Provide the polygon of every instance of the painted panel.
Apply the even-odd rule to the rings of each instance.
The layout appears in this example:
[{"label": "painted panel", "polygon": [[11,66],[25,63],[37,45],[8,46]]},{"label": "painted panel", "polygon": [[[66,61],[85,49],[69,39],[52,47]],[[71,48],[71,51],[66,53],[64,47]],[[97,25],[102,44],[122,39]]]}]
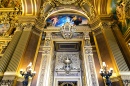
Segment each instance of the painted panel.
[{"label": "painted panel", "polygon": [[48,18],[46,22],[47,22],[47,26],[51,26],[60,27],[64,25],[64,24],[68,22],[72,24],[73,25],[86,25],[88,21],[87,19],[81,16],[75,15],[59,15],[55,16]]}]

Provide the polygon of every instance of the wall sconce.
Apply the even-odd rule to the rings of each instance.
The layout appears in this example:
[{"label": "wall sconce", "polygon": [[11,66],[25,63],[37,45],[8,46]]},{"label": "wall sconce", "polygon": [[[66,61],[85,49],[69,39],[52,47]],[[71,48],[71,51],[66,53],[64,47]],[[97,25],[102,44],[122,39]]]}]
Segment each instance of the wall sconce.
[{"label": "wall sconce", "polygon": [[26,69],[26,71],[23,71],[23,69],[20,70],[20,74],[23,76],[24,76],[23,86],[27,86],[28,85],[29,77],[30,76],[31,77],[35,76],[36,72],[34,71],[32,71],[32,63],[30,62]]},{"label": "wall sconce", "polygon": [[112,84],[110,80],[110,76],[112,76],[113,70],[113,68],[110,68],[110,70],[108,70],[106,65],[104,61],[103,63],[103,66],[100,70],[100,75],[106,79],[106,85],[109,86],[113,86],[110,84]]}]

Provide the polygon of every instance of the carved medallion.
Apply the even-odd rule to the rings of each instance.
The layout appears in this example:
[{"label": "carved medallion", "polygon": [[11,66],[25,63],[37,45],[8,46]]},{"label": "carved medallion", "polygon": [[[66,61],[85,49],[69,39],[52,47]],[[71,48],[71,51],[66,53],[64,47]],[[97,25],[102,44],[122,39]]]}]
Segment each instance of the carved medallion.
[{"label": "carved medallion", "polygon": [[63,24],[65,25],[61,27],[61,32],[62,36],[66,39],[68,39],[72,38],[73,34],[75,30],[75,26],[67,22],[68,23]]}]

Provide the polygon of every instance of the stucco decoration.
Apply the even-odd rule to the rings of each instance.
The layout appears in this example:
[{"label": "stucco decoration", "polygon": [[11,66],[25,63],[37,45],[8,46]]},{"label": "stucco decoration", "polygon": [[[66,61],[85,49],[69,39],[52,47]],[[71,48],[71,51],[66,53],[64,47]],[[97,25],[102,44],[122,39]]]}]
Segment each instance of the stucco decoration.
[{"label": "stucco decoration", "polygon": [[56,0],[62,4],[72,4],[78,1],[76,0]]}]

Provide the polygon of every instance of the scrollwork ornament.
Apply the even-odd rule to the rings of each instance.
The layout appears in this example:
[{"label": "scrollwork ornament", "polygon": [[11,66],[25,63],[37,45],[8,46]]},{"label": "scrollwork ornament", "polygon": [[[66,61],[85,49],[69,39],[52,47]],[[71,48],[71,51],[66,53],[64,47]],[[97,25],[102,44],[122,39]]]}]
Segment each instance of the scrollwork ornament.
[{"label": "scrollwork ornament", "polygon": [[125,6],[125,10],[126,18],[129,18],[130,20],[130,1],[128,0],[126,0],[125,4],[126,2]]},{"label": "scrollwork ornament", "polygon": [[91,5],[90,10],[90,19],[93,20],[95,19],[96,15],[93,5],[92,7]]},{"label": "scrollwork ornament", "polygon": [[92,52],[92,50],[88,49],[86,49],[86,54],[91,54]]},{"label": "scrollwork ornament", "polygon": [[43,54],[49,54],[50,53],[50,49],[44,49],[43,52]]},{"label": "scrollwork ornament", "polygon": [[34,24],[32,23],[23,23],[24,29],[25,30],[31,30],[33,28]]},{"label": "scrollwork ornament", "polygon": [[116,13],[119,20],[123,20],[124,19],[125,11],[125,2],[121,1],[117,3],[116,9]]},{"label": "scrollwork ornament", "polygon": [[74,33],[76,29],[75,30],[75,26],[72,25],[68,22],[64,24],[61,28],[61,33],[64,39],[71,39],[73,35],[73,33]]},{"label": "scrollwork ornament", "polygon": [[45,42],[45,46],[49,46],[50,44],[50,39],[46,39]]}]

